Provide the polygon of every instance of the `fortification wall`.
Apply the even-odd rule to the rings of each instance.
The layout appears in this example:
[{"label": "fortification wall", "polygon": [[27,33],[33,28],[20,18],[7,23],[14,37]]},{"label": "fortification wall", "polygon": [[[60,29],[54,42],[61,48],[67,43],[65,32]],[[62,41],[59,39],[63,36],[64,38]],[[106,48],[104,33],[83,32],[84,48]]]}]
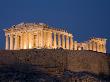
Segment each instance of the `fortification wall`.
[{"label": "fortification wall", "polygon": [[7,64],[9,64],[22,63],[35,65],[46,68],[46,69],[51,68],[57,68],[57,71],[64,71],[64,69],[69,70],[75,72],[79,72],[84,71],[98,74],[101,73],[105,74],[109,74],[109,66],[107,61],[107,57],[106,54],[102,53],[95,52],[91,51],[72,51],[60,49],[31,49],[29,50],[17,50],[9,51],[11,50],[7,51],[9,50],[0,51],[0,64],[1,66]]}]

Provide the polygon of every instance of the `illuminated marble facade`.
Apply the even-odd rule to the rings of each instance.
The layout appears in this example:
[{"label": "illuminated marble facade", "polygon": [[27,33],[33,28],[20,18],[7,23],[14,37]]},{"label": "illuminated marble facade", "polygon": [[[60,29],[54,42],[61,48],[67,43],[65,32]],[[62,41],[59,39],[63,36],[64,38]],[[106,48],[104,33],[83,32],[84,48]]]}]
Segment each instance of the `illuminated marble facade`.
[{"label": "illuminated marble facade", "polygon": [[100,52],[106,53],[106,40],[108,39],[100,38],[93,38],[89,40],[81,43],[79,43],[76,41],[74,41],[74,50],[90,50]]},{"label": "illuminated marble facade", "polygon": [[59,48],[63,47],[61,48],[66,49],[73,50],[73,38],[72,34],[67,32],[67,31],[60,29],[49,27],[45,24],[41,23],[38,24],[30,23],[23,24],[25,23],[22,23],[15,26],[12,26],[12,28],[6,29],[4,29],[6,38],[6,50],[12,50],[25,49],[40,48],[46,48],[50,49],[55,48]]},{"label": "illuminated marble facade", "polygon": [[71,50],[90,50],[99,52],[106,53],[106,39],[100,38],[93,38],[87,41],[82,43],[78,43],[77,41],[73,41],[73,35],[70,33],[62,29],[61,29],[50,27],[47,25],[43,23],[37,23],[39,24],[33,23],[21,23],[17,25],[14,25],[10,28],[8,29],[4,29],[5,33],[6,41],[6,45],[5,49],[8,50],[15,50],[24,49],[43,48],[52,49],[61,48]]}]

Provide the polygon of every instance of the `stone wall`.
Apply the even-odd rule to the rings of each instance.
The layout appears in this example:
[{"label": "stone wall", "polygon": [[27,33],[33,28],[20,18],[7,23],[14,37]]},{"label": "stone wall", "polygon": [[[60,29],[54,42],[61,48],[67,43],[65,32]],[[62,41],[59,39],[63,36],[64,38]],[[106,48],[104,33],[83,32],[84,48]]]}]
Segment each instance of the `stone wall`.
[{"label": "stone wall", "polygon": [[77,51],[73,52],[73,53],[68,55],[68,60],[67,58],[68,64],[68,69],[75,72],[84,71],[92,72],[98,74],[102,73],[109,74],[109,70],[108,66],[109,66],[107,61],[107,57],[105,56],[106,54],[96,52],[90,51]]},{"label": "stone wall", "polygon": [[0,64],[1,66],[5,65],[9,64],[7,65],[19,63],[32,64],[32,65],[40,67],[42,69],[43,67],[46,71],[53,72],[64,72],[62,71],[67,70],[75,72],[80,72],[84,71],[93,73],[98,74],[102,73],[104,74],[108,74],[110,73],[109,70],[109,66],[107,61],[107,57],[106,54],[102,53],[95,52],[91,51],[74,51],[59,49],[31,49],[27,50],[4,50],[0,51]]}]

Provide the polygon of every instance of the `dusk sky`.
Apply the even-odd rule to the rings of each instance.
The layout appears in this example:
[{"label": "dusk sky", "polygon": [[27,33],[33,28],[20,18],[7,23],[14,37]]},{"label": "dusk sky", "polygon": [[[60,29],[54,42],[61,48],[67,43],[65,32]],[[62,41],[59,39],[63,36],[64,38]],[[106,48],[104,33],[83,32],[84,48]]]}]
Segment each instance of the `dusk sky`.
[{"label": "dusk sky", "polygon": [[50,26],[62,28],[66,29],[73,34],[75,40],[79,42],[82,42],[87,40],[92,37],[96,37],[107,38],[107,47],[109,54],[110,52],[110,13],[110,0],[0,0],[0,49],[5,49],[5,36],[3,30],[4,29],[11,27],[13,25],[19,24],[19,23],[23,22],[27,23],[34,22],[39,23],[39,22],[48,24]]}]

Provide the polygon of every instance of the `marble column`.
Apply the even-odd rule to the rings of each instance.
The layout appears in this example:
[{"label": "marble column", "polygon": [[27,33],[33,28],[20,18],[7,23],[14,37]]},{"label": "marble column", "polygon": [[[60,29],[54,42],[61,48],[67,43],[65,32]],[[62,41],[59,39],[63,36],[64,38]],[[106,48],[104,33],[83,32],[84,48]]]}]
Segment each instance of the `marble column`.
[{"label": "marble column", "polygon": [[25,32],[23,38],[24,49],[28,49],[28,34],[29,33]]},{"label": "marble column", "polygon": [[62,47],[61,46],[61,42],[60,33],[58,33],[58,48]]},{"label": "marble column", "polygon": [[15,35],[15,39],[14,50],[17,50],[18,48],[18,37],[19,36]]},{"label": "marble column", "polygon": [[54,48],[57,48],[56,43],[56,33],[54,33]]},{"label": "marble column", "polygon": [[89,45],[89,50],[92,50],[92,42],[90,42]]},{"label": "marble column", "polygon": [[8,35],[4,36],[6,37],[6,42],[5,47],[6,45],[5,49],[8,50],[9,48],[9,36]]},{"label": "marble column", "polygon": [[47,30],[46,32],[46,38],[47,36],[46,41],[46,47],[49,48],[50,42],[50,36],[49,38],[50,34]]},{"label": "marble column", "polygon": [[65,38],[63,33],[62,38],[62,48],[65,49]]},{"label": "marble column", "polygon": [[73,50],[73,36],[70,36],[70,50]]},{"label": "marble column", "polygon": [[43,31],[41,29],[41,48],[45,47],[44,46],[43,39]]},{"label": "marble column", "polygon": [[38,37],[37,35],[36,38],[35,42],[39,42],[37,43],[36,43],[38,47],[36,48],[42,48],[44,46],[43,41],[43,31],[42,30],[38,30],[37,33]]},{"label": "marble column", "polygon": [[97,43],[93,42],[93,51],[96,51],[96,44]]},{"label": "marble column", "polygon": [[100,44],[100,52],[103,52],[103,46],[104,45]]},{"label": "marble column", "polygon": [[24,33],[22,33],[21,36],[22,43],[20,44],[22,45],[21,48],[22,49],[24,49]]},{"label": "marble column", "polygon": [[21,37],[20,44],[20,49],[23,49],[23,37],[21,33],[20,36]]},{"label": "marble column", "polygon": [[28,33],[27,31],[26,36],[26,49],[29,49],[29,40],[28,37],[29,39]]},{"label": "marble column", "polygon": [[87,41],[86,44],[86,50],[89,50],[89,46]]},{"label": "marble column", "polygon": [[[37,34],[36,41],[36,46],[38,49],[39,45],[39,34],[37,30],[36,36]],[[34,35],[32,33],[32,39]],[[32,46],[33,48],[33,44],[34,44],[32,41]]]},{"label": "marble column", "polygon": [[104,46],[103,50],[104,48],[103,52],[106,53],[106,40],[103,45],[104,45],[103,48]]},{"label": "marble column", "polygon": [[101,52],[101,44],[99,42],[99,51],[97,52]]},{"label": "marble column", "polygon": [[102,43],[102,52],[104,52],[104,45]]},{"label": "marble column", "polygon": [[45,49],[47,45],[46,44],[46,39],[47,41],[46,35],[46,31],[44,29],[43,33],[44,35],[43,39],[44,47]]},{"label": "marble column", "polygon": [[73,46],[74,44],[74,50],[78,50],[77,44],[77,40],[76,42],[75,40]]},{"label": "marble column", "polygon": [[52,32],[48,32],[48,36],[49,48],[52,48]]},{"label": "marble column", "polygon": [[32,49],[33,44],[32,46],[33,43],[32,35],[33,37],[33,35],[30,31],[29,34],[29,49]]},{"label": "marble column", "polygon": [[100,51],[99,48],[99,43],[97,43],[97,46],[96,51],[99,52]]},{"label": "marble column", "polygon": [[13,42],[13,36],[14,35],[10,34],[10,50],[13,50],[14,49]]},{"label": "marble column", "polygon": [[104,45],[104,49],[103,52],[106,53],[106,47]]},{"label": "marble column", "polygon": [[66,49],[69,49],[69,38],[67,34],[66,37]]}]

